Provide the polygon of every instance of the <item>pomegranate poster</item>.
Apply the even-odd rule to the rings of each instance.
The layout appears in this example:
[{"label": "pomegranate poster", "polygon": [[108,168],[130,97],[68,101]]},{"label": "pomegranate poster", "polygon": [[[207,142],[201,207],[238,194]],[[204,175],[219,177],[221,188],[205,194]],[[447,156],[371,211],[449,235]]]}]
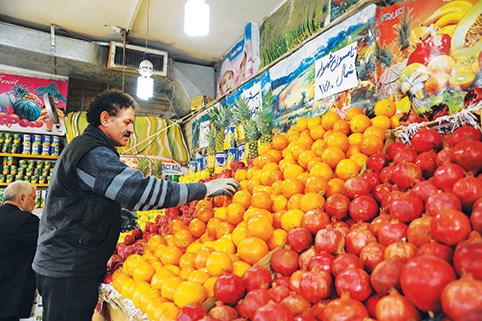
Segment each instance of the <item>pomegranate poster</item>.
[{"label": "pomegranate poster", "polygon": [[[60,135],[65,135],[64,114],[66,109],[68,86],[68,81],[64,81],[7,74],[0,74],[0,131],[23,132],[37,134]],[[54,124],[50,118],[44,100],[44,94],[48,93],[51,96],[55,104],[60,121],[60,124]]]},{"label": "pomegranate poster", "polygon": [[397,101],[398,112],[405,113],[406,122],[429,121],[441,116],[454,113],[464,108],[464,98],[470,90],[479,90],[482,85],[481,69],[482,65],[482,36],[480,32],[482,15],[482,1],[474,0],[460,0],[454,1],[432,0],[421,1],[408,0],[386,7],[378,7],[377,12],[377,73],[379,77],[377,91],[382,98],[388,98]]}]

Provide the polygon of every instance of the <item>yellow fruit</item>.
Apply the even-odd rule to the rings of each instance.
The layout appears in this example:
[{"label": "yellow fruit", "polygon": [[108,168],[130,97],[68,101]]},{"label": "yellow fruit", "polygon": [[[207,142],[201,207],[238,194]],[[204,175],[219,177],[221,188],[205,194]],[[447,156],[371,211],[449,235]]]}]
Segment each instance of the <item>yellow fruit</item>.
[{"label": "yellow fruit", "polygon": [[285,230],[281,229],[275,229],[269,241],[268,242],[269,249],[272,250],[278,246],[285,244],[287,240],[287,233]]},{"label": "yellow fruit", "polygon": [[209,275],[214,276],[219,276],[226,272],[232,272],[232,262],[229,255],[226,253],[220,252],[216,252],[211,253],[208,258],[206,262],[206,268]]},{"label": "yellow fruit", "polygon": [[161,293],[162,296],[167,299],[172,300],[173,300],[176,291],[178,286],[182,283],[182,279],[176,276],[166,279],[162,286]]},{"label": "yellow fruit", "polygon": [[336,147],[345,152],[348,148],[350,144],[349,145],[348,137],[343,133],[338,131],[334,131],[332,132],[326,136],[325,141],[326,145],[329,147]]},{"label": "yellow fruit", "polygon": [[183,307],[190,304],[198,303],[202,303],[206,298],[206,291],[204,287],[200,284],[196,282],[188,281],[183,281],[177,288],[174,297],[174,303],[179,307]]},{"label": "yellow fruit", "polygon": [[354,161],[358,166],[360,168],[364,166],[365,165],[368,158],[368,156],[361,153],[355,153],[350,156],[350,160]]},{"label": "yellow fruit", "polygon": [[363,115],[355,115],[350,121],[350,128],[352,132],[357,133],[363,133],[371,124],[370,120],[367,116]]},{"label": "yellow fruit", "polygon": [[214,285],[217,279],[217,277],[210,277],[210,278],[206,280],[204,284],[204,288],[206,289],[207,294],[209,297],[213,297],[214,295]]},{"label": "yellow fruit", "polygon": [[350,145],[360,145],[362,140],[363,134],[361,133],[352,133],[348,138]]},{"label": "yellow fruit", "polygon": [[346,120],[349,121],[356,115],[362,115],[364,114],[363,110],[360,109],[356,107],[353,107],[349,109],[346,114],[345,117]]},{"label": "yellow fruit", "polygon": [[312,128],[318,125],[321,125],[321,118],[319,117],[312,117],[307,120],[307,128],[311,131]]},{"label": "yellow fruit", "polygon": [[233,263],[233,274],[240,277],[243,277],[244,273],[251,267],[251,265],[243,261],[239,260]]},{"label": "yellow fruit", "polygon": [[347,159],[342,159],[338,164],[335,171],[338,177],[342,179],[342,180],[346,180],[350,178],[352,178],[358,175],[359,171],[359,167],[353,160]]},{"label": "yellow fruit", "polygon": [[308,128],[308,119],[306,118],[299,118],[296,123],[295,127],[296,131],[301,132],[306,129]]},{"label": "yellow fruit", "polygon": [[333,126],[334,123],[341,118],[335,111],[327,111],[322,117],[322,125],[325,130],[331,130]]},{"label": "yellow fruit", "polygon": [[396,107],[395,103],[391,100],[387,98],[384,98],[376,103],[374,107],[374,111],[376,116],[382,115],[386,116],[390,118],[394,115],[396,111]]},{"label": "yellow fruit", "polygon": [[400,119],[402,115],[403,114],[398,114],[394,115],[391,119],[391,129],[394,129],[400,126]]},{"label": "yellow fruit", "polygon": [[[378,138],[383,140],[385,139],[386,129],[383,129],[379,127],[377,127],[373,125],[366,129],[364,133],[362,134],[362,138],[368,136],[374,136]],[[388,124],[390,124],[390,119],[386,119],[388,120]],[[362,142],[361,141],[359,145],[361,145]],[[382,116],[380,117],[384,117],[386,116]]]},{"label": "yellow fruit", "polygon": [[378,115],[371,119],[371,124],[376,127],[386,130],[390,129],[391,124],[390,119],[388,116],[382,115]]},{"label": "yellow fruit", "polygon": [[328,180],[333,177],[333,172],[331,167],[327,164],[322,162],[318,162],[311,168],[310,173],[313,176],[321,177],[327,180]]},{"label": "yellow fruit", "polygon": [[297,227],[301,227],[302,220],[304,216],[304,212],[302,210],[298,209],[290,209],[283,214],[281,218],[281,226],[284,230],[288,232],[290,230]]},{"label": "yellow fruit", "polygon": [[346,157],[345,156],[344,152],[340,149],[336,147],[326,147],[322,154],[322,158],[323,162],[329,165],[332,169],[336,168],[337,163]]},{"label": "yellow fruit", "polygon": [[197,269],[199,270],[195,270],[188,276],[188,280],[191,281],[196,282],[200,284],[204,284],[210,277],[206,269]]},{"label": "yellow fruit", "polygon": [[238,256],[244,261],[250,264],[254,264],[268,253],[268,247],[266,243],[262,240],[254,237],[251,237],[244,240],[239,244],[238,249]]}]

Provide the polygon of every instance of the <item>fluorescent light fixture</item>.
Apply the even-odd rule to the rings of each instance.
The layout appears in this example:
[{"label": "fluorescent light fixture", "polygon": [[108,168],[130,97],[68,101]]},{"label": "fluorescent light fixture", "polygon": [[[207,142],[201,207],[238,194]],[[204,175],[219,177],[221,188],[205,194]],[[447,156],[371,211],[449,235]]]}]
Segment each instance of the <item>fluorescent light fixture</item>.
[{"label": "fluorescent light fixture", "polygon": [[209,5],[205,3],[205,0],[187,0],[185,4],[184,23],[184,31],[187,36],[194,37],[205,36],[209,34],[210,24],[210,9]]}]

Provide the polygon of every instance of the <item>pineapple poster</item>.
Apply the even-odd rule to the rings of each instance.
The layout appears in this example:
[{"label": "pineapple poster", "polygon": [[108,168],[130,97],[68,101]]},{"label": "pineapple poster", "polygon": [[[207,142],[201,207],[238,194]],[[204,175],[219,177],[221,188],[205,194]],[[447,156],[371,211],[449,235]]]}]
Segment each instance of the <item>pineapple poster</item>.
[{"label": "pineapple poster", "polygon": [[[63,120],[67,101],[68,81],[55,80],[7,74],[0,74],[0,131],[22,132],[38,134],[61,135],[65,135],[65,126]],[[60,121],[60,124],[53,124],[49,117],[48,112],[43,99],[45,93],[50,94],[56,106]]]},{"label": "pineapple poster", "polygon": [[432,120],[440,116],[456,112],[464,107],[463,101],[467,92],[482,85],[482,75],[480,70],[482,66],[482,0],[458,0],[454,1],[432,0],[419,1],[418,0],[399,1],[391,6],[377,8],[377,40],[378,44],[377,57],[377,72],[379,76],[377,91],[382,98],[388,97],[396,101],[400,113],[404,113],[402,121],[406,123],[423,120]]}]

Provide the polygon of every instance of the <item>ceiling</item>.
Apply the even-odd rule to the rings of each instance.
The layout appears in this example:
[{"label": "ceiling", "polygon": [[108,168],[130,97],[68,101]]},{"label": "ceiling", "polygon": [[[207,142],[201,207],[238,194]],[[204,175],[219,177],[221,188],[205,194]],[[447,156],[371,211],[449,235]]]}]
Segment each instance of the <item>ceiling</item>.
[{"label": "ceiling", "polygon": [[48,31],[52,23],[58,26],[61,32],[74,37],[98,41],[121,40],[120,36],[108,26],[118,26],[126,29],[130,29],[128,41],[135,44],[144,45],[146,34],[147,10],[149,4],[149,47],[168,49],[176,58],[193,62],[209,64],[220,59],[235,42],[241,38],[245,24],[250,21],[260,23],[263,18],[275,10],[284,0],[205,0],[210,6],[211,14],[210,25],[210,34],[204,37],[190,38],[183,33],[184,7],[185,0],[84,0],[80,1],[50,0],[1,0],[0,5],[0,20]]}]

